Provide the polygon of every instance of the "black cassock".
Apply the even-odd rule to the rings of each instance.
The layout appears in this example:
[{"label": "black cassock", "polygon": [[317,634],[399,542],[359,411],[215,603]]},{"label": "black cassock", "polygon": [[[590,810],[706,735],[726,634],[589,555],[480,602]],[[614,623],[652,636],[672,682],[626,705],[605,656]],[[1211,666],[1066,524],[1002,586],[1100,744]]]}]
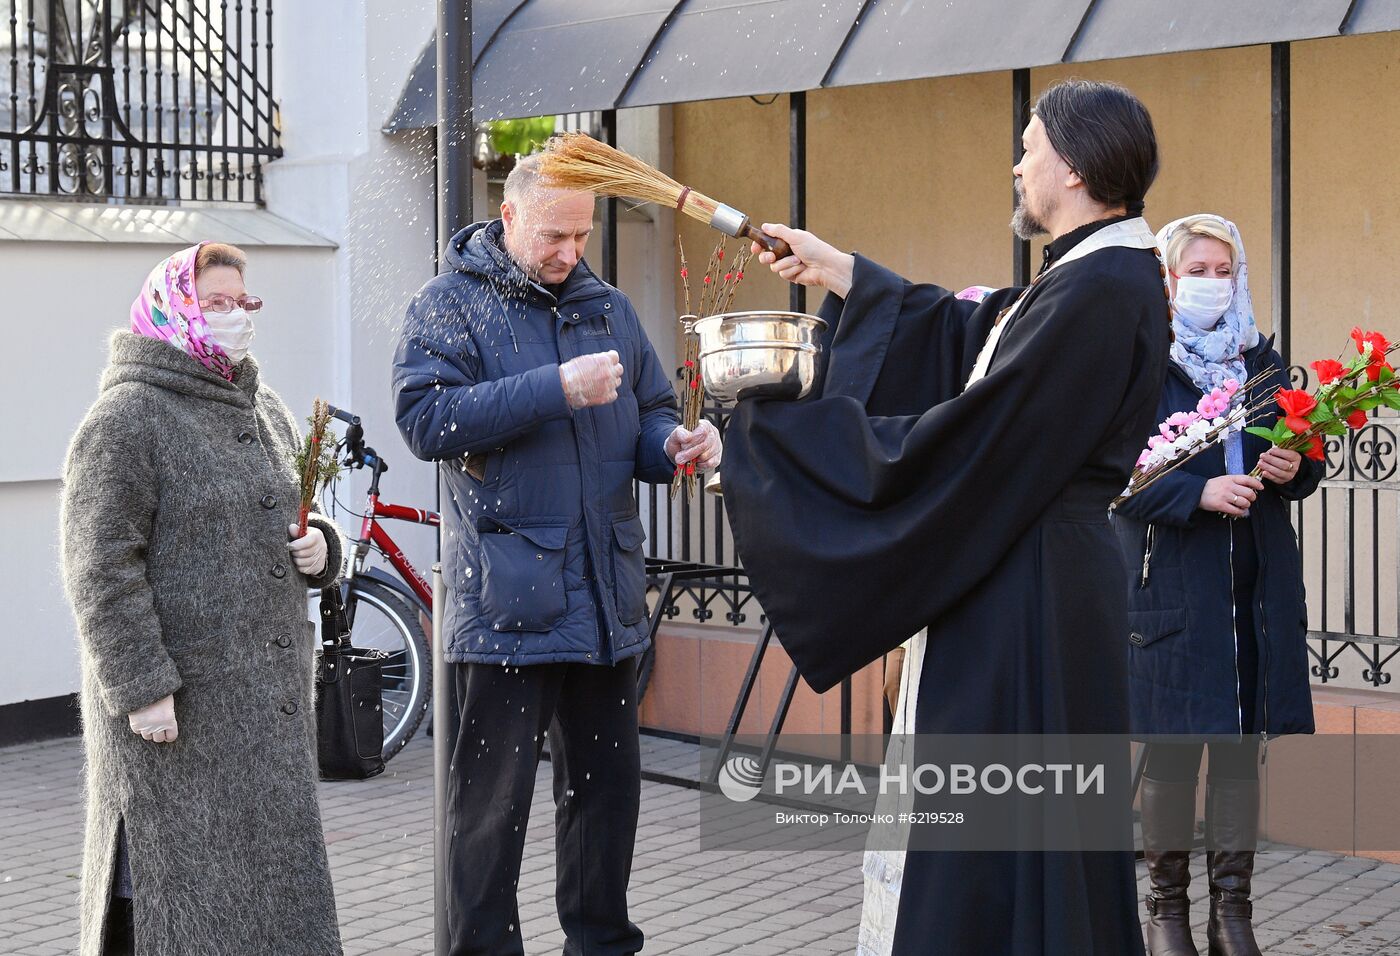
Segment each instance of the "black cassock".
[{"label": "black cassock", "polygon": [[[993,291],[979,305],[932,285],[916,285],[859,256],[848,299],[826,298],[828,360],[814,397],[802,402],[742,399],[726,431],[725,498],[739,555],[775,632],[807,681],[820,692],[928,627],[914,731],[923,734],[1127,733],[1127,573],[1107,516],[1153,426],[1169,348],[1169,318],[1158,259],[1151,250],[1110,246],[1054,268],[1037,279],[1009,321],[985,378],[962,390],[997,316],[1022,290]],[[894,954],[1113,956],[1142,953],[1132,855],[1126,852],[917,852],[906,856]],[[1060,238],[1046,251],[1048,263],[1107,223],[1095,223]]]}]

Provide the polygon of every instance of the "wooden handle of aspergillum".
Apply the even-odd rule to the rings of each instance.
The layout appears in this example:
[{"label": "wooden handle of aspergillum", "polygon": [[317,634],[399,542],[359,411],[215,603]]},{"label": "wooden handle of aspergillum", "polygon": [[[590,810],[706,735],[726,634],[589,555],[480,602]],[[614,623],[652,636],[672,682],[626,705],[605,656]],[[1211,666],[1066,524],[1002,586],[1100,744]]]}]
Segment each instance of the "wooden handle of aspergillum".
[{"label": "wooden handle of aspergillum", "polygon": [[746,228],[745,232],[746,236],[775,255],[775,260],[780,260],[793,254],[789,245],[784,240],[768,235],[756,227],[750,224]]}]

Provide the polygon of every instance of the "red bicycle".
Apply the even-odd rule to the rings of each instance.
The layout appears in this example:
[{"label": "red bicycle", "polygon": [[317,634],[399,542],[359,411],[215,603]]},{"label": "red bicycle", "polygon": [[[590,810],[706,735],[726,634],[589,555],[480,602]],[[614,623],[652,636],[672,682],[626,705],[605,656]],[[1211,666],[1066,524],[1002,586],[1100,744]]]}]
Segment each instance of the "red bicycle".
[{"label": "red bicycle", "polygon": [[[385,760],[392,758],[410,741],[430,708],[432,688],[431,644],[433,603],[431,586],[381,524],[382,518],[438,527],[441,517],[435,512],[380,501],[380,479],[389,465],[373,448],[366,445],[360,417],[332,406],[331,415],[348,426],[336,452],[348,470],[369,469],[371,477],[363,514],[345,509],[361,519],[360,536],[353,541],[343,586],[347,617],[356,647],[374,647],[385,651],[382,685]],[[379,553],[398,574],[398,578],[366,563],[371,550]],[[340,507],[333,482],[327,489],[332,517]]]}]

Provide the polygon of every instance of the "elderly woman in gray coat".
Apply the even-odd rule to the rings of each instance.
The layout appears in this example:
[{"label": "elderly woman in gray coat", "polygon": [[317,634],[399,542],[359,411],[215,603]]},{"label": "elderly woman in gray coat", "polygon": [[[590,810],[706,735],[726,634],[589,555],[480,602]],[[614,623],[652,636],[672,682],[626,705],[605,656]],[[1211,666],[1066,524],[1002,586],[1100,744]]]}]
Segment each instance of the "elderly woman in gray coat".
[{"label": "elderly woman in gray coat", "polygon": [[247,355],[253,313],[262,303],[243,288],[244,255],[232,246],[204,243],[167,258],[152,271],[132,308],[132,331],[115,332],[99,395],[72,441],[66,466],[62,513],[64,582],[75,611],[81,645],[87,817],[81,896],[81,952],[233,956],[328,956],[342,952],[317,801],[313,684],[314,627],[307,619],[306,588],[332,584],[340,569],[341,545],[333,524],[315,515],[304,537],[295,538],[300,487],[293,460],[300,443],[296,421]]}]

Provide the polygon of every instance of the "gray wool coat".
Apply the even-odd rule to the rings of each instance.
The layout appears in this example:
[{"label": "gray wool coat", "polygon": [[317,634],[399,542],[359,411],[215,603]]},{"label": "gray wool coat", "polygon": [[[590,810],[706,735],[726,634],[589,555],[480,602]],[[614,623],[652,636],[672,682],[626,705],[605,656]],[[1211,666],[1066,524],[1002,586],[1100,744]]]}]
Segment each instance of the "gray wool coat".
[{"label": "gray wool coat", "polygon": [[[324,587],[338,577],[343,549],[333,524],[315,516],[330,545],[326,570],[315,580],[299,574],[287,552],[288,525],[296,519],[299,495],[294,456],[300,440],[296,420],[273,390],[260,383],[256,360],[247,357],[229,383],[168,343],[118,331],[98,397],[71,443],[66,466],[61,518],[63,575],[80,634],[87,813],[81,896],[81,956],[98,956],[112,886],[118,822],[123,820],[128,842],[138,956],[329,956],[342,952],[317,800],[313,659],[317,639],[307,617],[307,587]],[[131,731],[126,714],[173,693],[179,733],[174,743],[152,744]]]}]

